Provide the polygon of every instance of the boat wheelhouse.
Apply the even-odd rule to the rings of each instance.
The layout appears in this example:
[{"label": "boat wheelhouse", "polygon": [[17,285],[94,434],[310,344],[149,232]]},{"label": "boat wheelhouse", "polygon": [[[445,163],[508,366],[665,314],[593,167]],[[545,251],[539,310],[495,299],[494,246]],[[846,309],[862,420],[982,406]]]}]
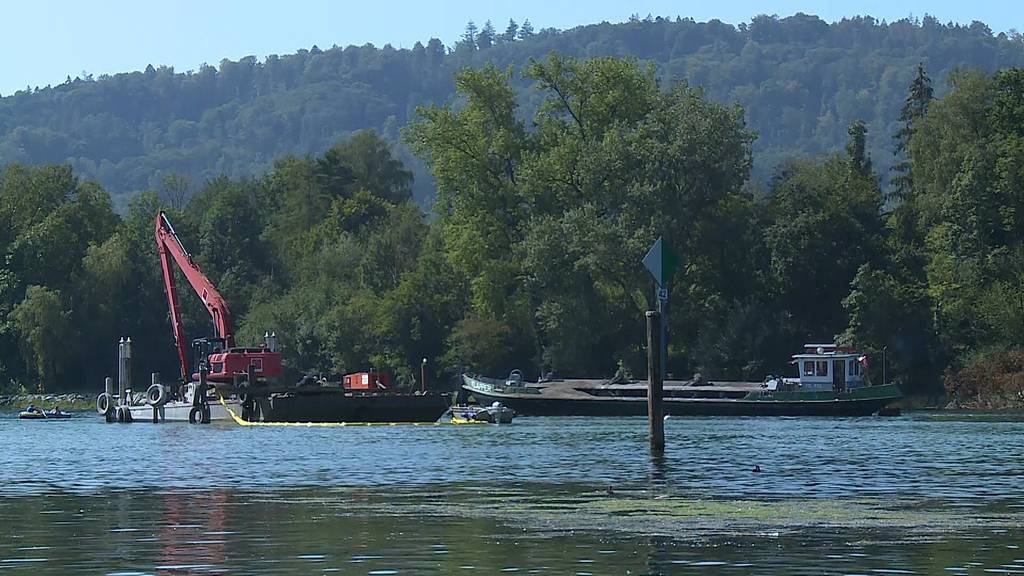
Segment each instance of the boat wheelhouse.
[{"label": "boat wheelhouse", "polygon": [[803,353],[793,355],[793,362],[798,368],[798,381],[801,389],[811,391],[829,390],[840,392],[861,387],[866,385],[865,374],[866,358],[851,348],[832,344],[805,344]]}]

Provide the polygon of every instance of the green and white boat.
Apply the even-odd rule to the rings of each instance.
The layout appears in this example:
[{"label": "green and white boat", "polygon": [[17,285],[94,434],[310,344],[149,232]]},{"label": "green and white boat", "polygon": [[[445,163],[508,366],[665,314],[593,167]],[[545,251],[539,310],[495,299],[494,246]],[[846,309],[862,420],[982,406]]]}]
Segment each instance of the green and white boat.
[{"label": "green and white boat", "polygon": [[[792,357],[798,371],[798,377],[769,376],[762,382],[739,382],[692,380],[685,381],[665,380],[663,407],[666,415],[800,416],[864,416],[874,414],[903,397],[897,385],[890,383],[871,385],[864,368],[864,357],[852,349],[829,344],[806,344],[803,352]],[[618,416],[647,415],[647,385],[645,381],[571,379],[536,382],[525,382],[517,370],[504,380],[463,374],[463,389],[481,404],[499,402],[524,416]]]}]

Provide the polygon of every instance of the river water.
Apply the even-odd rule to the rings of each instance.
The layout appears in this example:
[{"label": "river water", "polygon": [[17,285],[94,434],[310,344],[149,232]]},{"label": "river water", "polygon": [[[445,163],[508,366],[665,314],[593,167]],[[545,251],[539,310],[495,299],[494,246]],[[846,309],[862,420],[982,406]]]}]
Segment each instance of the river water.
[{"label": "river water", "polygon": [[510,426],[409,425],[325,428],[275,428],[174,424],[107,424],[93,414],[62,421],[18,421],[12,413],[0,413],[0,574],[577,574],[1024,574],[1024,416],[935,413],[888,418],[671,418],[666,422],[667,456],[653,460],[647,451],[645,418],[519,418]]}]

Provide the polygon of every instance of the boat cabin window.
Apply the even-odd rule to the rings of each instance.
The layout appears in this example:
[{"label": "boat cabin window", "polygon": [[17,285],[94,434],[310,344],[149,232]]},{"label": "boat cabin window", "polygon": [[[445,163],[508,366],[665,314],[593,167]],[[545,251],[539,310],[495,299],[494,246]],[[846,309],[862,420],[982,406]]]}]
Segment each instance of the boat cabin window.
[{"label": "boat cabin window", "polygon": [[803,363],[803,374],[806,376],[814,376],[814,362],[809,360]]},{"label": "boat cabin window", "polygon": [[817,361],[816,376],[828,376],[828,365],[829,365],[828,361]]},{"label": "boat cabin window", "polygon": [[852,360],[848,363],[849,366],[848,373],[851,377],[857,373],[855,372],[856,362]]}]

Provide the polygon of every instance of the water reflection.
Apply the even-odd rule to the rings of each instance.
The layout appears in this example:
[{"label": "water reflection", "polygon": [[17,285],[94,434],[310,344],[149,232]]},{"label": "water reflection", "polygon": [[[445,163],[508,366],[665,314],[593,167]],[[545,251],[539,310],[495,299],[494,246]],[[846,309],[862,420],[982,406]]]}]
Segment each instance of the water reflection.
[{"label": "water reflection", "polygon": [[160,574],[174,574],[183,571],[212,570],[225,565],[227,560],[226,537],[235,534],[225,529],[229,494],[224,490],[217,490],[211,493],[190,495],[176,494],[163,494],[160,498],[162,505],[162,515],[155,525],[160,552],[156,559],[154,569]]},{"label": "water reflection", "polygon": [[[400,506],[391,508],[389,495],[337,489],[259,493],[218,490],[207,493],[111,493],[94,496],[57,495],[11,498],[0,500],[0,572],[32,574],[183,574],[206,573],[301,574],[337,571],[349,574],[545,573],[550,574],[821,574],[880,573],[959,574],[1024,572],[1020,524],[1013,520],[1002,527],[936,531],[923,538],[901,526],[832,527],[809,525],[777,532],[769,529],[741,534],[723,534],[713,530],[687,530],[683,521],[678,532],[650,536],[620,528],[611,517],[605,525],[583,525],[572,514],[551,515],[513,503],[503,510],[499,502],[481,502],[478,496],[456,492],[453,500],[399,491]],[[482,512],[472,509],[475,504],[491,505]],[[545,491],[544,486],[530,486],[531,491]]]}]

